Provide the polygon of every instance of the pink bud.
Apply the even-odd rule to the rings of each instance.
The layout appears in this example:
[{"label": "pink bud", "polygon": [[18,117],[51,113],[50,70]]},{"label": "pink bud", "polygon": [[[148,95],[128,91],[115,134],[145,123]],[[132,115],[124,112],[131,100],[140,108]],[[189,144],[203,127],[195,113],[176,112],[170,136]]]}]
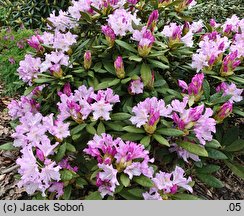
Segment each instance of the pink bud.
[{"label": "pink bud", "polygon": [[43,162],[45,158],[43,152],[39,149],[37,147],[36,151],[36,155],[39,160]]},{"label": "pink bud", "polygon": [[118,77],[119,78],[121,79],[125,77],[124,65],[123,60],[121,56],[118,56],[114,63],[114,68],[115,66],[116,73]]},{"label": "pink bud", "polygon": [[224,103],[219,109],[217,113],[214,117],[218,123],[220,123],[231,114],[233,109],[233,105],[232,103],[228,101],[229,102]]},{"label": "pink bud", "polygon": [[113,47],[115,39],[116,39],[116,36],[113,30],[110,26],[106,25],[104,26],[102,26],[102,31],[105,36],[108,43],[110,47]]},{"label": "pink bud", "polygon": [[84,55],[84,67],[86,70],[90,69],[92,62],[91,52],[88,50],[87,50]]},{"label": "pink bud", "polygon": [[159,16],[159,14],[158,10],[154,10],[150,15],[147,23],[148,28],[152,29],[150,30],[153,31],[154,31],[154,29],[158,20]]},{"label": "pink bud", "polygon": [[69,97],[71,94],[72,93],[70,83],[66,83],[64,86],[63,93],[67,95]]}]

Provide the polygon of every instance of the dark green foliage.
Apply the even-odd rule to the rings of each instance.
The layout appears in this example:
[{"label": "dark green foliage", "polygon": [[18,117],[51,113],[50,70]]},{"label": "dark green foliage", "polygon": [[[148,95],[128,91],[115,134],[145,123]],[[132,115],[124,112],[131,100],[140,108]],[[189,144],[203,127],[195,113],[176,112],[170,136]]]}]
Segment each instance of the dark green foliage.
[{"label": "dark green foliage", "polygon": [[[13,27],[17,29],[22,25],[23,25],[27,28],[36,29],[36,28],[41,29],[45,27],[46,26],[45,19],[45,18],[49,17],[51,12],[53,11],[66,10],[69,5],[70,5],[70,1],[68,0],[24,0],[18,1],[0,0],[0,22],[1,25],[9,26]],[[1,13],[4,9],[4,11],[2,15]]]},{"label": "dark green foliage", "polygon": [[238,17],[242,17],[244,13],[244,1],[242,0],[197,0],[197,1],[199,5],[193,9],[196,20],[200,18],[206,21],[208,21],[212,18],[216,19],[218,22],[222,22],[226,20],[226,18],[231,17],[235,13]]}]

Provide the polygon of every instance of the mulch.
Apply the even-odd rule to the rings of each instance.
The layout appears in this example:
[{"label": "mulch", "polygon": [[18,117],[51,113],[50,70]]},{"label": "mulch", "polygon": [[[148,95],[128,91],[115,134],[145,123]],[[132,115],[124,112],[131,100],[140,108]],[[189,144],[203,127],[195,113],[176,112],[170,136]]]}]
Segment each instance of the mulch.
[{"label": "mulch", "polygon": [[[195,178],[194,194],[204,199],[211,200],[244,200],[244,181],[233,174],[224,164],[220,162],[221,170],[217,172],[216,177],[220,179],[223,183],[224,187],[219,189],[209,188],[201,182]],[[17,167],[15,162],[19,155],[19,151],[0,151],[0,199],[3,200],[31,199],[27,195],[24,189],[19,189],[17,186],[18,181],[17,174]],[[13,140],[11,138],[11,133],[13,132],[9,123],[11,118],[9,117],[6,109],[12,98],[6,97],[2,95],[3,86],[0,83],[0,145]]]}]

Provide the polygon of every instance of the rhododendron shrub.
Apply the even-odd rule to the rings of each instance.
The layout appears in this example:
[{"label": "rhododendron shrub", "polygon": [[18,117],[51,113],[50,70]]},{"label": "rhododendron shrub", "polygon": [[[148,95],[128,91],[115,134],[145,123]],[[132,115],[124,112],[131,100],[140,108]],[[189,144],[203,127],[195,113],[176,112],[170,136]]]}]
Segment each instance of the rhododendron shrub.
[{"label": "rhododendron shrub", "polygon": [[[20,148],[22,154],[16,163],[20,165],[19,172],[20,176],[19,187],[24,187],[30,196],[37,192],[48,199],[73,199],[78,197],[84,199],[144,199],[148,200],[183,199],[197,199],[194,195],[194,179],[197,178],[211,187],[222,187],[222,182],[212,175],[221,167],[213,164],[212,159],[225,159],[225,163],[237,175],[243,178],[243,172],[239,165],[234,162],[235,156],[243,150],[243,141],[238,133],[238,125],[227,130],[228,124],[243,115],[242,107],[243,79],[244,20],[234,15],[223,23],[217,23],[213,20],[209,23],[205,23],[201,20],[193,20],[190,15],[190,10],[197,2],[188,0],[176,1],[96,1],[74,0],[66,13],[62,11],[58,14],[51,14],[46,31],[29,39],[28,43],[33,49],[33,53],[29,54],[21,61],[18,71],[20,78],[25,82],[27,87],[24,95],[17,101],[12,101],[9,106],[9,112],[16,124],[13,145]],[[228,143],[221,135],[235,133],[235,138],[228,137]]]}]

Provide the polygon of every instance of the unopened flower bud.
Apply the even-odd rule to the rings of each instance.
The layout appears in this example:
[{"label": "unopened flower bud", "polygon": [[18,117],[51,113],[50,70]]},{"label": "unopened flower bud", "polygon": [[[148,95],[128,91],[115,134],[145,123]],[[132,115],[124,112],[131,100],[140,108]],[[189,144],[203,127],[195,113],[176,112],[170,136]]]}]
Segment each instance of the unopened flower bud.
[{"label": "unopened flower bud", "polygon": [[123,79],[125,76],[124,65],[123,60],[121,56],[118,56],[114,63],[114,65],[116,72],[118,78]]},{"label": "unopened flower bud", "polygon": [[219,109],[214,117],[217,122],[218,123],[222,123],[224,119],[228,117],[232,112],[233,108],[233,104],[231,102],[227,102],[223,104]]},{"label": "unopened flower bud", "polygon": [[84,57],[84,67],[86,70],[90,69],[92,62],[91,52],[89,50],[85,52]]},{"label": "unopened flower bud", "polygon": [[39,160],[43,162],[45,159],[43,152],[39,149],[37,147],[36,151],[36,155]]},{"label": "unopened flower bud", "polygon": [[154,10],[150,15],[147,23],[148,28],[153,32],[155,28],[159,17],[159,13],[158,10]]},{"label": "unopened flower bud", "polygon": [[63,76],[63,71],[60,65],[58,64],[54,64],[56,65],[53,65],[50,69],[51,74],[55,77],[58,78],[64,77]]},{"label": "unopened flower bud", "polygon": [[72,93],[70,83],[66,83],[64,86],[63,91],[63,93],[67,95],[69,97],[71,94]]},{"label": "unopened flower bud", "polygon": [[113,47],[114,45],[115,40],[116,36],[113,30],[110,26],[106,25],[104,26],[102,26],[102,31],[105,36],[108,43],[109,47]]}]

